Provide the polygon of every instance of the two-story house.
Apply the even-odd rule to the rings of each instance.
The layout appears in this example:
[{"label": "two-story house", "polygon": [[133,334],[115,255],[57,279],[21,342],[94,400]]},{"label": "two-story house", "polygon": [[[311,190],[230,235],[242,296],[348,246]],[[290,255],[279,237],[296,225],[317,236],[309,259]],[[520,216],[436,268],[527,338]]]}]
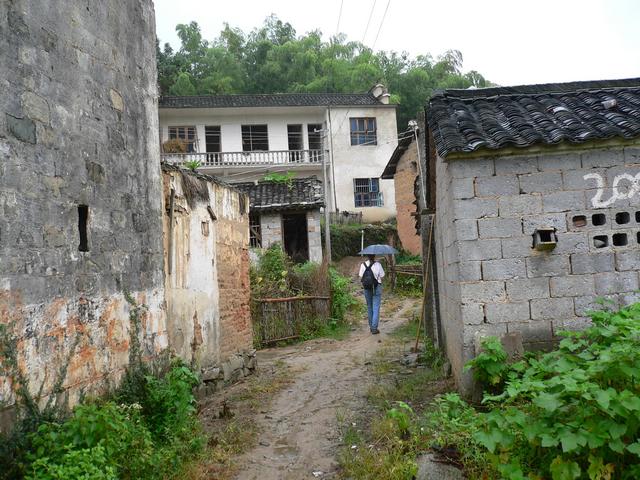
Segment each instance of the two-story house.
[{"label": "two-story house", "polygon": [[182,164],[197,161],[201,172],[218,176],[231,183],[260,180],[270,173],[291,174],[297,177],[316,177],[325,184],[325,203],[331,212],[361,212],[363,220],[368,222],[385,220],[395,215],[395,201],[392,181],[380,179],[380,174],[397,145],[396,106],[389,104],[389,95],[383,86],[377,85],[367,93],[352,94],[299,93],[197,96],[178,97],[166,96],[160,98],[159,111],[162,144],[171,139],[180,139],[186,146],[186,153],[170,153],[164,148],[163,159],[168,162]]}]

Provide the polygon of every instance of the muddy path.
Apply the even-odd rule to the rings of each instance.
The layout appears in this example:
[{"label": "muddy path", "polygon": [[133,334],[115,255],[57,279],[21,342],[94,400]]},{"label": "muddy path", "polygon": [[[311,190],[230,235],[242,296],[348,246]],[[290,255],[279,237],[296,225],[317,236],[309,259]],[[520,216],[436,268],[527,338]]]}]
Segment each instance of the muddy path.
[{"label": "muddy path", "polygon": [[236,478],[240,480],[273,480],[319,478],[325,479],[336,478],[338,467],[336,455],[341,443],[338,418],[348,418],[355,414],[360,414],[368,408],[365,396],[374,374],[370,365],[377,352],[395,342],[390,333],[414,315],[419,301],[415,299],[402,300],[390,298],[384,306],[379,335],[371,335],[364,318],[348,337],[341,341],[325,339],[311,341],[287,347],[262,350],[259,354],[260,369],[285,364],[296,374],[291,383],[266,405],[255,418],[260,433],[257,442],[257,446],[237,459],[239,469]]}]

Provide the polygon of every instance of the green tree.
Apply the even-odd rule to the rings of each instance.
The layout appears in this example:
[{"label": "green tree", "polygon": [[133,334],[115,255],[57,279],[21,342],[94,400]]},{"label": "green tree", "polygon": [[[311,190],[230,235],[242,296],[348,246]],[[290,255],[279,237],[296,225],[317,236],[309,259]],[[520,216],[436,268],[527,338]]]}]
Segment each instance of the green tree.
[{"label": "green tree", "polygon": [[408,120],[415,118],[435,89],[443,88],[485,87],[491,84],[477,71],[463,72],[463,57],[460,51],[450,50],[435,59],[428,53],[412,58],[408,53],[374,51],[362,43],[348,40],[344,34],[336,35],[323,42],[321,32],[316,30],[299,36],[292,25],[273,15],[267,18],[262,26],[248,33],[226,24],[216,39],[209,41],[203,39],[199,25],[195,21],[175,27],[182,45],[176,52],[167,44],[157,48],[159,86],[162,94],[182,95],[246,93],[325,92],[334,93],[365,92],[376,83],[384,83],[392,95],[392,101],[399,103],[398,116],[398,131],[406,130]]}]

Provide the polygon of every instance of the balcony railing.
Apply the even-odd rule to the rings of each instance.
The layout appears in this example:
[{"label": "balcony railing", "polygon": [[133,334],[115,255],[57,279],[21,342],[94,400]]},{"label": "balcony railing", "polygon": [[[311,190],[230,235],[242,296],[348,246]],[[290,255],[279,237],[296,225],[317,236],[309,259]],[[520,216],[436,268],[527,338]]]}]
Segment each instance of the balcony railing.
[{"label": "balcony railing", "polygon": [[226,167],[249,166],[288,165],[306,165],[321,164],[326,153],[324,150],[286,150],[282,151],[264,151],[242,152],[198,153],[187,153],[183,154],[173,153],[162,153],[162,160],[180,165],[195,161],[199,162],[201,167]]}]

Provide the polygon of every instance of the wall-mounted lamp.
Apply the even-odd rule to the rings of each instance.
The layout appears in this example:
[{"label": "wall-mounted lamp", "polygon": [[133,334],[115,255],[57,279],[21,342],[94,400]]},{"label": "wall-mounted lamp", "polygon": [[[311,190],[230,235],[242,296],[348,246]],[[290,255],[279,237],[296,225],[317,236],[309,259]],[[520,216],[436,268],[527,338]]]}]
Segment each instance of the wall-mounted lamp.
[{"label": "wall-mounted lamp", "polygon": [[557,237],[555,228],[550,228],[542,227],[535,230],[533,234],[533,248],[539,251],[545,251],[552,250],[556,247],[557,243]]}]

